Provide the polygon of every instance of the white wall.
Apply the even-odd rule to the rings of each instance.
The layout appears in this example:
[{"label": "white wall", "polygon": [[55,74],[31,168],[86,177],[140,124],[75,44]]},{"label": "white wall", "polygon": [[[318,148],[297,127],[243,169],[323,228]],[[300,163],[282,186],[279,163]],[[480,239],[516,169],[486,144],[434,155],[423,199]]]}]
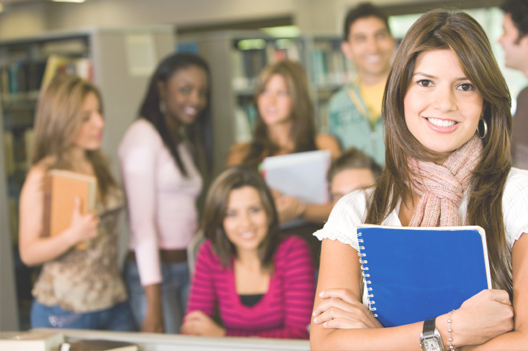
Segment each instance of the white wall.
[{"label": "white wall", "polygon": [[25,37],[34,35],[47,30],[46,18],[47,20],[46,3],[42,3],[40,4],[33,4],[30,6],[14,6],[4,5],[4,12],[0,13],[0,39],[15,37]]},{"label": "white wall", "polygon": [[[305,32],[317,32],[340,33],[341,23],[347,9],[356,5],[359,0],[194,0],[90,0],[82,4],[60,3],[37,3],[33,2],[18,4],[6,5],[4,12],[0,14],[0,40],[35,35],[44,31],[66,30],[91,26],[113,27],[158,24],[190,25],[218,23],[292,15],[296,24]],[[395,0],[372,0],[377,4],[393,4]],[[401,0],[402,3],[419,2],[421,0]]]}]

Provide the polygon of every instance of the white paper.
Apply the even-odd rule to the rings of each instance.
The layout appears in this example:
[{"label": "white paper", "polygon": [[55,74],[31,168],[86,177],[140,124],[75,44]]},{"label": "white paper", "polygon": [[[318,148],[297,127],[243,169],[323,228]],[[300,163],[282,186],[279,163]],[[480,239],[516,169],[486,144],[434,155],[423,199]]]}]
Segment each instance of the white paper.
[{"label": "white paper", "polygon": [[301,201],[306,203],[321,204],[327,203],[329,199],[326,177],[331,160],[331,156],[329,150],[319,150],[317,151],[304,152],[265,158],[260,168],[263,173],[267,183],[270,188],[277,190],[284,194],[297,197]]}]

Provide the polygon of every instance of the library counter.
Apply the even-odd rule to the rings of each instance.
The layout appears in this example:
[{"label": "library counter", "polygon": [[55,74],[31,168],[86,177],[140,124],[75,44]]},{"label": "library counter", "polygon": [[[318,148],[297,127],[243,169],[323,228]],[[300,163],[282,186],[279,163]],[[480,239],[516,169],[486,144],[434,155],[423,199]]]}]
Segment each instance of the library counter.
[{"label": "library counter", "polygon": [[73,341],[81,339],[101,339],[130,342],[139,345],[140,351],[166,351],[183,350],[188,351],[230,350],[233,351],[239,350],[272,351],[310,351],[309,340],[294,340],[248,337],[226,337],[220,338],[177,335],[123,332],[100,331],[90,330],[58,329],[34,329],[40,331],[44,330],[62,333],[67,341]]}]

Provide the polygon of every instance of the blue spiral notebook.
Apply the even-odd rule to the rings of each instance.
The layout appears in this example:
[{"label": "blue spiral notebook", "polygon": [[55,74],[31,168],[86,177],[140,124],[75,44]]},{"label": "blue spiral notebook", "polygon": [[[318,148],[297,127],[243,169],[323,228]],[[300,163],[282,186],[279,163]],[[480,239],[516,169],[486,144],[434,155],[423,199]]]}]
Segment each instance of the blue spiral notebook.
[{"label": "blue spiral notebook", "polygon": [[360,251],[360,260],[368,293],[369,306],[375,316],[384,327],[398,326],[417,322],[441,315],[459,307],[466,300],[483,290],[491,288],[491,282],[485,232],[481,227],[475,226],[453,227],[393,227],[369,225],[363,225],[357,229]]}]

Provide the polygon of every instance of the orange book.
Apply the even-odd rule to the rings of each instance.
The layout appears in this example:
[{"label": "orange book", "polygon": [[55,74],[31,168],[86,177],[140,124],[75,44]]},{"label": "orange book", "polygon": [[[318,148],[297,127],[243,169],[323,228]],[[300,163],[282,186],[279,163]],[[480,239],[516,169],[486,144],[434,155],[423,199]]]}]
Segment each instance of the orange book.
[{"label": "orange book", "polygon": [[[95,207],[97,181],[95,177],[83,174],[62,170],[51,170],[45,180],[44,193],[44,198],[45,204],[44,209],[44,227],[43,236],[53,236],[58,234],[65,230],[70,226],[76,197],[81,198],[81,212],[83,215],[93,211]],[[86,242],[75,245],[77,249],[86,249]]]}]

